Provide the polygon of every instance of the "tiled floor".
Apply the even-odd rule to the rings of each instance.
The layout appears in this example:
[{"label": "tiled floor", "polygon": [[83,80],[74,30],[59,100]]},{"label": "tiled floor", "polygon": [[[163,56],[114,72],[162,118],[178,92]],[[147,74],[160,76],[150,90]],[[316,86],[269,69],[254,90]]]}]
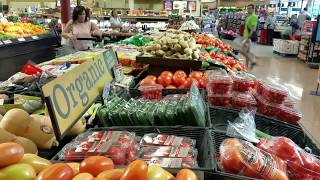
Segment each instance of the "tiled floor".
[{"label": "tiled floor", "polygon": [[287,58],[272,54],[272,47],[268,46],[254,45],[252,52],[257,56],[258,65],[253,68],[252,73],[256,75],[260,79],[272,81],[276,83],[279,83],[285,86],[290,90],[290,94],[296,102],[296,107],[303,112],[303,116],[301,121],[301,125],[308,131],[310,132],[312,137],[317,141],[316,143],[320,146],[320,96],[314,96],[310,95],[310,91],[316,89],[316,82],[318,70],[311,69],[303,62],[295,58]]}]

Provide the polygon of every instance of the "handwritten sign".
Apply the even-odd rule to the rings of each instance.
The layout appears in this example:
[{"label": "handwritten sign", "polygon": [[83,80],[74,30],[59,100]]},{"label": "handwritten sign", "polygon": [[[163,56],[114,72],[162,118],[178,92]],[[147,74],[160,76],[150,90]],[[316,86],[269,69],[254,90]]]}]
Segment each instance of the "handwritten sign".
[{"label": "handwritten sign", "polygon": [[[112,81],[112,76],[108,69],[109,68],[108,64],[111,59],[103,58],[103,55],[98,55],[92,60],[84,63],[75,68],[58,78],[43,86],[42,89],[48,108],[57,139],[61,140],[65,134],[79,119],[102,93],[105,84]],[[114,53],[113,51],[110,53]]]}]

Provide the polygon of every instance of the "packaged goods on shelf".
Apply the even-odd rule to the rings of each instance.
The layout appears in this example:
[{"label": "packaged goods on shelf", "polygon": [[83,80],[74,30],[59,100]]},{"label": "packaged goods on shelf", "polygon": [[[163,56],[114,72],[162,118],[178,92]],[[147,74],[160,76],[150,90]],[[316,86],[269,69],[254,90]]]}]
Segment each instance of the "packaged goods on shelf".
[{"label": "packaged goods on shelf", "polygon": [[177,147],[194,148],[196,144],[196,141],[193,139],[187,137],[177,136],[172,135],[160,134],[151,133],[149,134],[145,134],[142,138],[140,142],[141,145],[144,146],[172,146]]},{"label": "packaged goods on shelf", "polygon": [[231,105],[232,99],[232,94],[233,93],[229,92],[223,94],[219,94],[213,93],[208,92],[208,103],[212,106],[218,106],[229,107]]},{"label": "packaged goods on shelf", "polygon": [[189,157],[187,158],[197,159],[197,155],[198,153],[197,149],[192,148],[188,147],[184,147],[166,146],[144,146],[146,147],[141,147],[139,151],[139,157],[143,159],[149,159],[153,157],[162,157],[182,158]]},{"label": "packaged goods on shelf", "polygon": [[232,73],[231,78],[232,76],[233,82],[233,90],[235,91],[244,92],[248,91],[252,88],[254,87],[254,80],[252,76],[250,76],[246,73]]},{"label": "packaged goods on shelf", "polygon": [[271,103],[281,104],[288,96],[289,95],[288,92],[283,86],[269,82],[258,81],[257,84],[257,90],[258,94],[262,95],[264,99],[270,102]]},{"label": "packaged goods on shelf", "polygon": [[145,161],[150,165],[158,165],[164,168],[198,168],[198,164],[197,161],[189,158],[169,158],[155,157]]},{"label": "packaged goods on shelf", "polygon": [[230,91],[232,88],[233,82],[231,78],[225,70],[220,69],[218,70],[211,70],[206,72],[206,73],[208,77],[207,91],[212,93],[213,94],[222,94],[230,92]]}]

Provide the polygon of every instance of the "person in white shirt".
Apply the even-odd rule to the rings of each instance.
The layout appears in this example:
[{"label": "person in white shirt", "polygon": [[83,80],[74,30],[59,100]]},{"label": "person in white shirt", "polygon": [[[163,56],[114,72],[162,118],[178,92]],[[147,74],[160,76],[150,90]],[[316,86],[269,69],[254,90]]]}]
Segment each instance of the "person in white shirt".
[{"label": "person in white shirt", "polygon": [[307,8],[305,8],[304,7],[303,12],[300,13],[298,17],[298,23],[300,30],[303,29],[304,22],[309,18],[310,18],[310,16],[307,11]]},{"label": "person in white shirt", "polygon": [[267,18],[265,23],[266,23],[268,35],[267,33],[268,40],[266,41],[268,41],[267,44],[272,45],[273,43],[273,36],[274,30],[276,26],[276,17],[274,16],[274,12],[270,12],[269,16]]},{"label": "person in white shirt", "polygon": [[3,15],[3,13],[0,13],[0,21],[1,23],[8,22],[8,21]]},{"label": "person in white shirt", "polygon": [[119,16],[118,15],[117,11],[116,10],[112,10],[110,20],[111,28],[116,30],[120,30],[122,27],[122,22]]}]

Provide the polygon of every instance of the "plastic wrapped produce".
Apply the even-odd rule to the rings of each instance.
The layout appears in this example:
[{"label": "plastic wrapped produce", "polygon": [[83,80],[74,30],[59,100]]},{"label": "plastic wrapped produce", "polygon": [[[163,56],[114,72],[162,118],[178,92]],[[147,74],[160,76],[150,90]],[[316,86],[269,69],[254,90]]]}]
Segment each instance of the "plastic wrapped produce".
[{"label": "plastic wrapped produce", "polygon": [[145,134],[142,138],[140,144],[144,146],[173,146],[190,147],[195,147],[196,141],[197,140],[192,139],[187,137],[170,135],[162,134],[151,133],[149,134]]},{"label": "plastic wrapped produce", "polygon": [[301,119],[302,115],[301,113],[296,110],[292,108],[287,107],[283,105],[280,105],[278,110],[279,110],[276,116],[277,119],[280,120],[288,122],[293,124],[297,124],[300,119]]},{"label": "plastic wrapped produce", "polygon": [[256,98],[257,106],[257,112],[267,116],[274,117],[276,117],[278,112],[279,112],[279,105],[274,103],[271,103],[266,100],[262,96],[258,94],[254,94],[255,98]]},{"label": "plastic wrapped produce", "polygon": [[231,78],[225,70],[220,69],[218,70],[212,70],[206,71],[206,73],[208,77],[207,91],[210,91],[215,94],[223,94],[229,92],[232,88],[233,82]]},{"label": "plastic wrapped produce", "polygon": [[278,84],[270,83],[263,82],[259,81],[257,86],[257,90],[258,94],[260,94],[269,102],[275,103],[277,104],[281,104],[285,99],[288,95],[288,93],[286,89],[282,86]]},{"label": "plastic wrapped produce", "polygon": [[233,83],[233,89],[234,91],[245,92],[250,90],[254,85],[254,80],[252,76],[250,76],[246,73],[233,73],[231,77],[232,77]]},{"label": "plastic wrapped produce", "polygon": [[212,94],[208,95],[208,101],[211,106],[222,106],[226,107],[230,105],[231,104],[232,94],[230,93],[226,93],[224,94]]},{"label": "plastic wrapped produce", "polygon": [[241,93],[243,92],[234,92],[233,95],[232,100],[232,104],[233,108],[240,109],[244,107],[255,107],[256,105],[257,104],[255,99],[253,95],[249,92]]},{"label": "plastic wrapped produce", "polygon": [[288,170],[290,178],[295,180],[308,179],[313,180],[320,179],[320,160],[313,155],[304,151],[290,139],[285,137],[273,137],[270,139],[261,140],[256,146],[272,154],[276,155],[280,158],[287,162],[288,166]]},{"label": "plastic wrapped produce", "polygon": [[146,99],[162,99],[162,92],[163,86],[158,84],[154,84],[152,85],[140,86],[139,89],[141,91],[142,97],[144,97]]},{"label": "plastic wrapped produce", "polygon": [[139,157],[143,159],[149,159],[153,157],[169,157],[175,158],[177,157],[182,158],[189,157],[187,158],[197,159],[197,155],[198,153],[197,149],[192,148],[188,147],[184,147],[164,146],[143,146],[139,151]]},{"label": "plastic wrapped produce", "polygon": [[167,158],[159,157],[155,157],[148,160],[149,159],[144,160],[149,164],[147,165],[158,165],[164,168],[198,168],[198,164],[197,161],[191,158]]},{"label": "plastic wrapped produce", "polygon": [[226,172],[243,175],[248,177],[257,178],[261,178],[271,180],[288,180],[286,167],[286,163],[282,160],[276,156],[260,149],[256,147],[251,143],[244,141],[236,139],[226,139],[221,143],[220,148],[220,152],[218,160],[218,164],[219,168]]}]

